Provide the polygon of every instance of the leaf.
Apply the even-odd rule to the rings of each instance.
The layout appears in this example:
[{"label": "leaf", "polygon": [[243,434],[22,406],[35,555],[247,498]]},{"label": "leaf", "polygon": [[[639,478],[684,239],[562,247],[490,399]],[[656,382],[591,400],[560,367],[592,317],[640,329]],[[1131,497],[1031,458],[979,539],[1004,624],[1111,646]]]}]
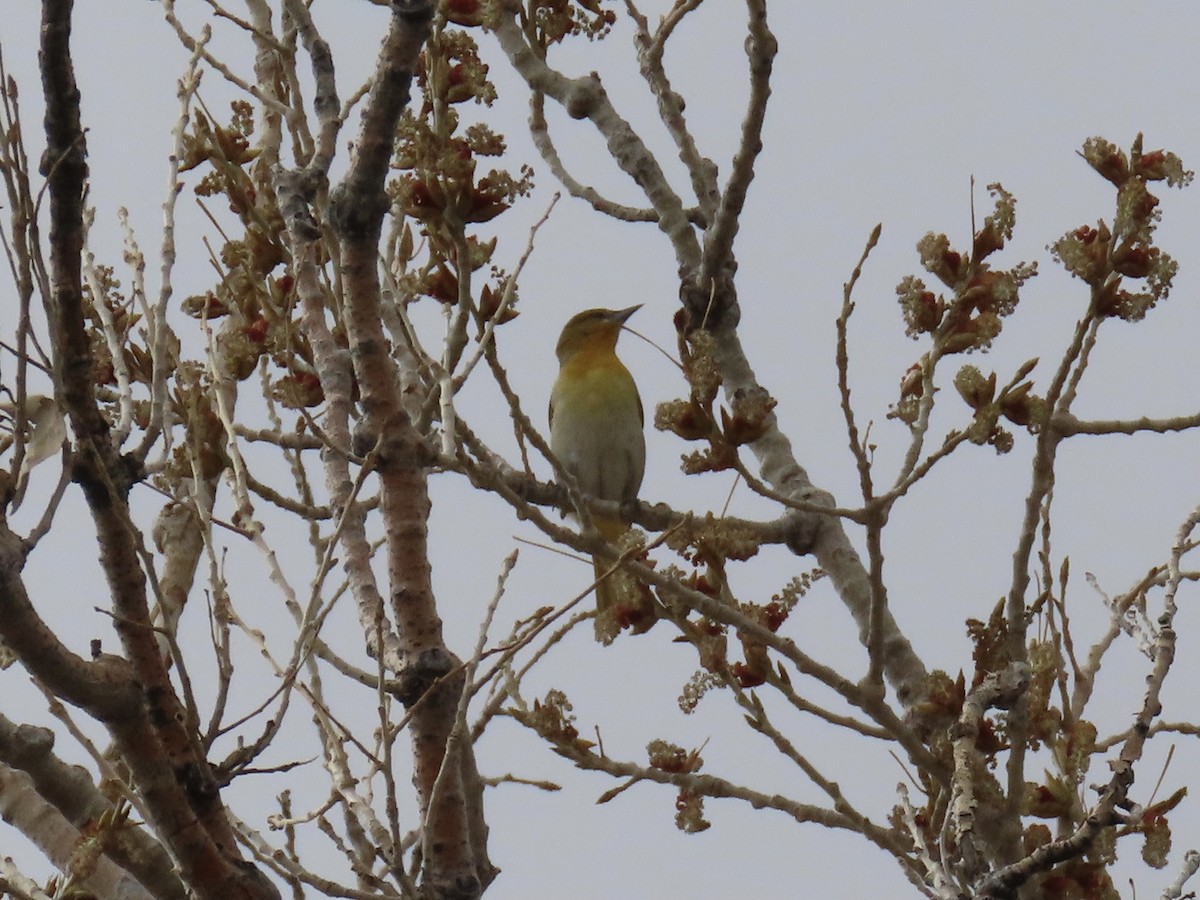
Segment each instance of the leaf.
[{"label": "leaf", "polygon": [[[20,477],[25,478],[33,467],[58,453],[67,438],[67,431],[64,418],[53,398],[37,395],[32,395],[27,398],[25,411],[27,432],[24,457],[21,468]],[[14,411],[11,405],[5,404],[6,409]]]}]

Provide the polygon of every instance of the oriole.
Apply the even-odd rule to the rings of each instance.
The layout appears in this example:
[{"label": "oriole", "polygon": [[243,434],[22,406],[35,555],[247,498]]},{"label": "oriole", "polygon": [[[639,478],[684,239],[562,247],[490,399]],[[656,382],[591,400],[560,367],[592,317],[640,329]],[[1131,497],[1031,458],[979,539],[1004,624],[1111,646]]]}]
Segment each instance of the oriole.
[{"label": "oriole", "polygon": [[[628,503],[636,499],[643,477],[645,465],[644,419],[640,396],[631,374],[615,354],[616,343],[624,323],[640,308],[640,304],[622,310],[592,309],[576,314],[564,327],[555,349],[561,367],[551,393],[549,412],[552,451],[584,493],[598,499]],[[593,560],[597,583],[597,638],[609,642],[621,627],[632,626],[636,632],[647,630],[655,621],[646,592],[622,571],[601,579],[610,566],[597,557]],[[615,543],[630,527],[619,519],[593,514],[593,523],[604,538]]]}]

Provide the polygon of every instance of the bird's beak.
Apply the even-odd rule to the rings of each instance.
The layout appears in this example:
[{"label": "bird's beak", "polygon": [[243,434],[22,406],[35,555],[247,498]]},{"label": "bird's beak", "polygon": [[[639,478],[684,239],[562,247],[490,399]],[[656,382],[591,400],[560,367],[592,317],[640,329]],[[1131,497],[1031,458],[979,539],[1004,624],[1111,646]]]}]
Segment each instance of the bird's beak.
[{"label": "bird's beak", "polygon": [[612,313],[612,320],[619,324],[624,324],[635,312],[641,308],[642,304],[638,304],[622,310]]}]

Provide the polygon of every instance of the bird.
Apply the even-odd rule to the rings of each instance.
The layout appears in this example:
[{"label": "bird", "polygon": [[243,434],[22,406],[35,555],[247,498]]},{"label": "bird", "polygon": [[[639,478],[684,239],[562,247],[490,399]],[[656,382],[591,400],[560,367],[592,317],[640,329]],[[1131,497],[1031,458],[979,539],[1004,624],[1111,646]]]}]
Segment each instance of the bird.
[{"label": "bird", "polygon": [[[646,458],[643,409],[635,380],[614,351],[624,323],[642,306],[638,304],[621,310],[590,309],[573,316],[565,325],[555,348],[560,369],[552,389],[549,403],[550,447],[557,460],[575,480],[581,492],[594,498],[627,504],[636,500],[642,482]],[[621,570],[602,578],[612,566],[594,556],[597,603],[596,632],[599,639],[607,644],[622,627],[631,627],[637,634],[648,629],[656,620],[647,590]],[[617,542],[631,527],[618,518],[593,514],[591,521],[608,542]]]}]

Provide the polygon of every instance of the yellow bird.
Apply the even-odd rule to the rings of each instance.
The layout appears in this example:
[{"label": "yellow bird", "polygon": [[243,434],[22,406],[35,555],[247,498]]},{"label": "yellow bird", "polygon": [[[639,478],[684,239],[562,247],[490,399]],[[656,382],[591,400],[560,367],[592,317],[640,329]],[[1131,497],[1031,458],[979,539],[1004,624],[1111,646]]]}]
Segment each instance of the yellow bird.
[{"label": "yellow bird", "polygon": [[[628,503],[636,499],[645,469],[645,447],[643,410],[635,382],[614,351],[622,326],[641,305],[621,310],[593,309],[576,314],[564,327],[555,350],[561,367],[550,396],[550,446],[560,463],[571,473],[584,493],[598,499]],[[636,633],[647,630],[655,620],[647,591],[622,572],[616,572],[597,583],[597,637],[609,642],[620,628],[631,626]],[[597,530],[610,542],[617,542],[630,527],[618,518],[592,515]],[[611,567],[596,557],[594,565],[597,580]]]}]

